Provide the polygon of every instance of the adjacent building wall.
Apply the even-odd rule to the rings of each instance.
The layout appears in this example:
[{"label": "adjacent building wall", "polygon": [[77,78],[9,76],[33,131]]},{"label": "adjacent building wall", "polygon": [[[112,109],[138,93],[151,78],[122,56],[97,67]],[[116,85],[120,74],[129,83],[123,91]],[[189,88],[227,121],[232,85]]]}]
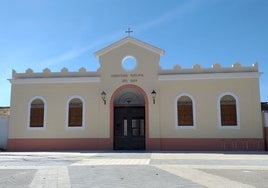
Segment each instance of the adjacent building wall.
[{"label": "adjacent building wall", "polygon": [[0,116],[0,149],[4,149],[4,151],[7,147],[8,134],[9,120],[9,116]]},{"label": "adjacent building wall", "polygon": [[268,112],[264,112],[262,113],[263,115],[263,119],[264,133],[265,146],[266,152],[268,149]]}]

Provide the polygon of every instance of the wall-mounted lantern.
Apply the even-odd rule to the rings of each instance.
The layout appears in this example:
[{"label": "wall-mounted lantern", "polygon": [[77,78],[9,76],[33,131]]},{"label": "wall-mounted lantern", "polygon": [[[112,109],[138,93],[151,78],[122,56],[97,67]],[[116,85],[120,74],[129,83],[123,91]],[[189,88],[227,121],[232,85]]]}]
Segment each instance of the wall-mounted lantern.
[{"label": "wall-mounted lantern", "polygon": [[151,93],[153,101],[153,104],[155,104],[156,92],[154,89]]},{"label": "wall-mounted lantern", "polygon": [[102,90],[101,97],[104,103],[105,106],[106,104],[106,93],[103,91]]}]

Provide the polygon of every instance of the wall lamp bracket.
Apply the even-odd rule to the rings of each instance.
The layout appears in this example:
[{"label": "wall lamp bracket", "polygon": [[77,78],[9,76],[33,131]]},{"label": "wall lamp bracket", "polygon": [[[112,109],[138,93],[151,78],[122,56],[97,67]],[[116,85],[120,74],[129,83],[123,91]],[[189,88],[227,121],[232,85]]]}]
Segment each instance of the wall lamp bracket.
[{"label": "wall lamp bracket", "polygon": [[152,98],[153,100],[153,104],[155,104],[156,94],[157,94],[155,90],[154,89],[151,93]]},{"label": "wall lamp bracket", "polygon": [[101,97],[104,103],[105,106],[106,104],[106,95],[107,95],[105,91],[102,91],[101,93]]}]

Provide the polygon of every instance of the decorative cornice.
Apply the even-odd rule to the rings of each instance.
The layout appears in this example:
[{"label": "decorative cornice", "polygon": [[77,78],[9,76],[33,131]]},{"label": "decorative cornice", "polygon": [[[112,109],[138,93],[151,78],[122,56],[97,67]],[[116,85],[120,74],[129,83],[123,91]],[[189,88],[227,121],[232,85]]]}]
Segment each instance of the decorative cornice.
[{"label": "decorative cornice", "polygon": [[179,74],[159,75],[158,78],[159,81],[163,81],[180,80],[195,80],[214,79],[224,79],[243,78],[259,78],[262,73],[258,72],[235,72],[231,73],[207,73],[197,74],[199,73],[193,74]]},{"label": "decorative cornice", "polygon": [[49,84],[66,83],[96,83],[100,82],[100,78],[98,77],[68,77],[63,78],[33,78],[15,79],[11,79],[9,80],[11,84]]},{"label": "decorative cornice", "polygon": [[194,68],[186,68],[184,69],[177,65],[172,69],[164,70],[160,68],[159,69],[159,75],[172,75],[191,74],[200,74],[219,73],[228,73],[251,72],[258,72],[258,63],[253,64],[252,66],[244,67],[239,63],[236,63],[231,66],[233,67],[221,67],[221,65],[219,64],[215,64],[210,68],[203,68],[199,65],[197,64],[192,67]]},{"label": "decorative cornice", "polygon": [[[221,79],[244,78],[259,78],[262,73],[258,72],[258,64],[256,63],[251,66],[243,67],[240,63],[236,63],[229,67],[223,67],[219,64],[215,64],[210,68],[203,68],[199,65],[194,65],[192,69],[183,69],[178,65],[173,68],[174,69],[166,70],[159,69],[158,80],[162,81],[175,80],[186,80],[209,79]],[[13,84],[29,84],[52,83],[87,83],[100,82],[100,76],[99,71],[93,72],[89,72],[84,68],[80,68],[78,72],[69,72],[67,68],[63,68],[60,72],[52,72],[47,68],[40,72],[35,72],[31,69],[27,69],[24,73],[18,73],[13,69],[12,75],[12,79],[9,80]]]},{"label": "decorative cornice", "polygon": [[52,83],[77,83],[96,82],[100,82],[100,79],[99,72],[87,72],[85,68],[80,68],[78,72],[69,72],[67,68],[65,68],[61,69],[61,72],[52,72],[47,68],[42,71],[44,72],[35,72],[34,73],[32,69],[28,69],[23,73],[17,73],[14,69],[12,72],[12,79],[8,80],[13,84],[31,84]]},{"label": "decorative cornice", "polygon": [[67,78],[74,77],[99,77],[99,72],[90,72],[86,71],[86,69],[82,67],[83,68],[80,68],[78,72],[69,72],[67,68],[63,68],[62,67],[61,72],[51,72],[50,69],[46,68],[42,71],[44,72],[35,72],[31,69],[30,68],[25,71],[25,73],[17,73],[14,69],[12,72],[12,79],[16,79],[35,78],[62,78],[69,77]]}]

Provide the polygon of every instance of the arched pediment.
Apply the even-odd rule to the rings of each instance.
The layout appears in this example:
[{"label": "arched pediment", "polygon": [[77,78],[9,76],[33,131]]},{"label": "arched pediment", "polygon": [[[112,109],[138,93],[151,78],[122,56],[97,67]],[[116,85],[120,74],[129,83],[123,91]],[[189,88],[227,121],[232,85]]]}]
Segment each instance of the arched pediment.
[{"label": "arched pediment", "polygon": [[165,53],[164,50],[161,49],[152,45],[139,40],[130,36],[128,36],[100,50],[94,53],[96,57],[98,57],[111,51],[127,43],[130,43],[138,46],[148,50],[157,54],[162,55]]}]

